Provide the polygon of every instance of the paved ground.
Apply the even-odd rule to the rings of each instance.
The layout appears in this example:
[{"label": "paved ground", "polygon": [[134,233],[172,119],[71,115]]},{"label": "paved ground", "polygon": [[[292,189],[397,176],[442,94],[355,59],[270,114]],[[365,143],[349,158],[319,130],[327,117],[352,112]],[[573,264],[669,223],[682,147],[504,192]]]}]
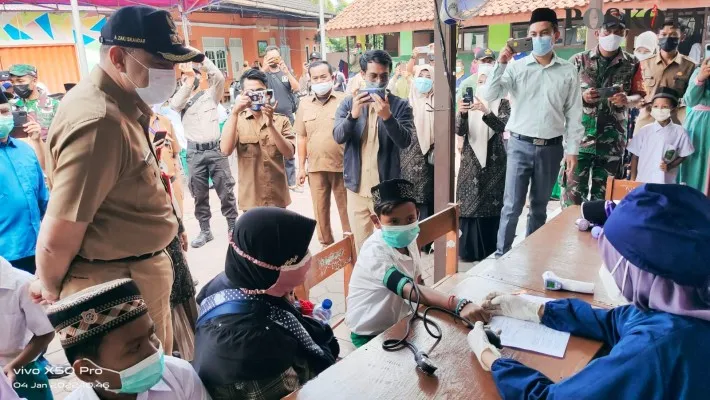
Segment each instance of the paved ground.
[{"label": "paved ground", "polygon": [[[212,229],[215,239],[200,249],[188,249],[188,260],[193,277],[199,281],[198,290],[206,283],[224,269],[224,264],[228,243],[226,219],[220,213],[220,202],[213,189],[210,194],[210,203],[213,216],[211,221]],[[343,276],[342,272],[334,275],[311,290],[311,300],[316,304],[327,298],[333,301],[333,321],[339,320],[343,315],[345,307]],[[314,217],[309,189],[306,187],[303,193],[291,193],[293,203],[288,208],[305,216]],[[56,400],[64,399],[73,389],[78,382],[75,377],[71,376],[58,380],[50,381]],[[192,199],[187,194],[185,208],[185,221],[187,232],[192,240],[199,232],[199,225],[194,217]],[[343,323],[335,329],[336,337],[340,340],[342,356],[349,354],[354,348],[350,341],[349,332]],[[50,346],[46,358],[54,364],[65,363],[66,359],[56,337]],[[422,271],[425,283],[430,286],[433,282],[433,256],[424,256],[425,266]],[[342,230],[333,198],[331,213],[331,219],[336,240],[342,239]],[[521,217],[517,232],[516,244],[523,240],[528,209],[526,206]],[[548,206],[548,220],[559,213],[559,202],[551,202]],[[310,246],[311,253],[318,252],[321,248],[315,234]],[[462,273],[471,270],[476,265],[462,263],[459,268]],[[237,177],[236,169],[233,176]]]}]

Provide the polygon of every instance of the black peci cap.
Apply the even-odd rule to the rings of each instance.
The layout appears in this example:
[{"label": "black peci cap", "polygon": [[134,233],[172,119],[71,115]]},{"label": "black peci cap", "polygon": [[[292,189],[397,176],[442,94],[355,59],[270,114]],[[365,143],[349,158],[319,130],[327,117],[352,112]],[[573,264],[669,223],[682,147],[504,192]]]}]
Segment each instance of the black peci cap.
[{"label": "black peci cap", "polygon": [[105,45],[118,46],[141,49],[175,63],[200,62],[204,61],[204,54],[194,49],[185,46],[183,41],[177,34],[174,22],[170,14],[166,11],[146,6],[130,6],[121,8],[112,14],[105,25],[101,28],[100,42]]},{"label": "black peci cap", "polygon": [[549,22],[556,26],[558,25],[558,19],[555,11],[549,8],[537,8],[532,12],[530,22],[531,25],[538,22]]},{"label": "black peci cap", "polygon": [[316,59],[317,60],[321,60],[322,58],[321,54],[318,52],[314,52],[310,55],[309,59],[312,60]]},{"label": "black peci cap", "polygon": [[410,201],[416,204],[414,189],[414,185],[410,182],[404,179],[394,179],[385,181],[371,188],[371,194],[372,192],[374,206],[386,203],[393,202]]}]

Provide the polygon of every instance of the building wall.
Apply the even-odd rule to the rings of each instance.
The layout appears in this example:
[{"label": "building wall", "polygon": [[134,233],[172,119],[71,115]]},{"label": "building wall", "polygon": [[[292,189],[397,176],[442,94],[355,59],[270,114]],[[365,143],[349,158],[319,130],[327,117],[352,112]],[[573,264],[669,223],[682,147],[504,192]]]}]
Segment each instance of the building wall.
[{"label": "building wall", "polygon": [[[79,76],[78,65],[74,49],[74,60],[67,56],[72,52],[67,50],[67,46],[74,47],[76,35],[74,31],[70,12],[14,12],[2,11],[0,15],[0,47],[4,48],[0,60],[0,69],[5,70],[11,65],[17,63],[35,63],[38,68],[39,80],[47,85],[52,92],[63,92],[63,82],[76,82]],[[98,39],[100,31],[106,21],[106,16],[95,12],[85,12],[80,12],[82,25],[82,36],[86,50],[89,70],[99,62],[99,44]],[[55,67],[56,71],[42,71],[49,66]],[[57,57],[58,51],[62,53],[62,57]],[[15,50],[9,49],[15,46]]]},{"label": "building wall", "polygon": [[[263,58],[258,55],[257,41],[263,40],[270,44],[272,38],[276,45],[280,45],[279,19],[253,18],[243,18],[236,14],[206,13],[191,13],[189,17],[189,41],[191,45],[202,50],[204,37],[223,38],[227,49],[228,81],[232,80],[236,73],[232,69],[233,64],[229,50],[229,38],[242,38],[244,58],[250,64],[257,60],[264,62]],[[280,22],[285,26],[286,40],[290,50],[291,66],[299,77],[303,72],[303,63],[307,60],[306,45],[311,52],[317,45],[314,39],[317,32],[317,23],[313,21],[291,21],[281,20]],[[177,29],[181,34],[183,30]]]}]

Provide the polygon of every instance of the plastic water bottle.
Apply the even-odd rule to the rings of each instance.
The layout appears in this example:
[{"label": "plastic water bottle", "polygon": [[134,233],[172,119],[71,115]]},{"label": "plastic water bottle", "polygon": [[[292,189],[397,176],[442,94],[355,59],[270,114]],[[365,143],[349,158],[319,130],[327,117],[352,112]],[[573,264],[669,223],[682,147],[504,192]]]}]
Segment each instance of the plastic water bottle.
[{"label": "plastic water bottle", "polygon": [[314,310],[312,315],[316,319],[324,323],[324,324],[328,324],[332,316],[332,311],[331,309],[332,305],[332,301],[329,299],[325,299],[322,304],[317,306]]}]

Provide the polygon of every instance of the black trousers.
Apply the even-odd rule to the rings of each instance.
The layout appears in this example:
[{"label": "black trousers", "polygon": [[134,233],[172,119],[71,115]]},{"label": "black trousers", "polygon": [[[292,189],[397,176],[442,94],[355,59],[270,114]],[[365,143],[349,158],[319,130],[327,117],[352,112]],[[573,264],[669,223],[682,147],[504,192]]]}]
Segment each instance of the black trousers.
[{"label": "black trousers", "polygon": [[212,177],[214,187],[221,202],[221,212],[229,220],[235,220],[238,215],[234,191],[235,181],[232,175],[227,157],[222,154],[217,145],[214,149],[198,150],[188,147],[187,152],[187,160],[189,175],[189,188],[195,202],[195,217],[199,222],[201,228],[208,228],[211,217],[211,212],[209,202],[209,178]]},{"label": "black trousers", "polygon": [[34,275],[36,271],[35,255],[15,260],[9,261],[11,265],[15,268],[22,270]]}]

